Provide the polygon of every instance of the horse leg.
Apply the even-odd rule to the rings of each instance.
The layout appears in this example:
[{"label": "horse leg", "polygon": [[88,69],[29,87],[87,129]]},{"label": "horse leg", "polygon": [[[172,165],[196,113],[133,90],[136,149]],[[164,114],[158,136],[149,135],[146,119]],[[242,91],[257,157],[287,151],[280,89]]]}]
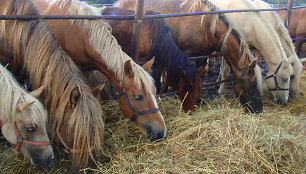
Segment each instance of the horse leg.
[{"label": "horse leg", "polygon": [[[223,57],[222,58],[222,62],[220,67],[220,71],[218,79],[218,81],[228,79],[230,75],[230,68],[229,66]],[[220,95],[224,95],[226,92],[227,83],[225,82],[223,83],[221,83],[219,88],[218,92]]]},{"label": "horse leg", "polygon": [[303,44],[303,40],[297,40],[296,42],[296,46],[295,50],[297,55],[300,56],[301,49]]},{"label": "horse leg", "polygon": [[152,72],[153,70],[152,74],[151,74],[155,82],[155,85],[158,95],[161,91],[161,74],[160,69],[159,69],[157,64],[156,61],[156,59],[153,63],[152,68]]}]

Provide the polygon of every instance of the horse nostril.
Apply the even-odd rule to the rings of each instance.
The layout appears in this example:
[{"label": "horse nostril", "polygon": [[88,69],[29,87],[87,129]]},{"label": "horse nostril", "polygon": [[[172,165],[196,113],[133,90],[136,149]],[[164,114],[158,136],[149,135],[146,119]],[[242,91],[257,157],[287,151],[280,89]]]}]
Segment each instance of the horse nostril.
[{"label": "horse nostril", "polygon": [[165,135],[164,131],[160,131],[157,135],[157,139],[163,139]]},{"label": "horse nostril", "polygon": [[55,160],[54,156],[50,156],[47,161],[47,166],[45,167],[52,167],[54,165],[55,161]]}]

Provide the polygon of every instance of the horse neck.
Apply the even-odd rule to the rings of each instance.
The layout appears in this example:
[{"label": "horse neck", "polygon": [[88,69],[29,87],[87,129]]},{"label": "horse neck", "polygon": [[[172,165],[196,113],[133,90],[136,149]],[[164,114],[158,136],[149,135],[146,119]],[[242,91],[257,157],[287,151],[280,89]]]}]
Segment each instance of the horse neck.
[{"label": "horse neck", "polygon": [[0,108],[1,113],[0,116],[0,121],[2,122],[6,121],[10,121],[11,117],[15,115],[16,109],[16,105],[18,101],[19,96],[21,95],[19,89],[17,88],[16,87],[17,82],[13,81],[12,77],[10,77],[6,69],[0,64],[0,85],[1,83],[0,90],[0,103],[1,101]]},{"label": "horse neck", "polygon": [[[257,13],[237,14],[239,13],[232,13],[224,15],[230,20],[234,27],[246,36],[246,39],[249,44],[252,45],[264,56],[269,67],[273,66],[277,66],[281,61],[287,59],[277,35],[270,25],[265,22]],[[244,1],[240,0],[239,2],[233,3],[229,2],[225,2],[221,0],[211,0],[215,5],[222,10],[231,8],[232,9],[255,8],[249,1]],[[241,19],[245,21],[250,22],[248,25],[250,27],[245,27],[245,23],[240,23]]]},{"label": "horse neck", "polygon": [[162,72],[167,72],[167,82],[171,84],[172,83],[176,84],[178,78],[181,70],[186,70],[186,73],[191,73],[189,72],[195,71],[195,67],[188,64],[188,57],[179,49],[174,40],[173,35],[171,30],[165,23],[163,19],[152,19],[145,22],[145,26],[147,24],[150,29],[150,33],[152,41],[153,40],[151,48],[151,53],[149,57],[155,57],[156,64],[160,65]]}]

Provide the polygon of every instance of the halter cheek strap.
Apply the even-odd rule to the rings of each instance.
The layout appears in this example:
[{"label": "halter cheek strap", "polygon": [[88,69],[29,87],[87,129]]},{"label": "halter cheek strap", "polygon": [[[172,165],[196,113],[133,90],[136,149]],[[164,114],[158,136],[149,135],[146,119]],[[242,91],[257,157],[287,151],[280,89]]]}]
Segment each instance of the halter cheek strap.
[{"label": "halter cheek strap", "polygon": [[160,110],[159,108],[155,108],[147,110],[142,111],[138,111],[135,107],[134,108],[131,102],[130,102],[128,97],[125,91],[124,84],[124,77],[122,80],[122,91],[119,93],[118,100],[122,95],[124,99],[128,105],[128,106],[133,113],[133,116],[129,119],[133,122],[135,122],[138,117],[139,116],[151,113],[159,112]]},{"label": "halter cheek strap", "polygon": [[266,78],[266,80],[270,78],[274,78],[274,80],[276,87],[274,88],[269,88],[269,87],[267,88],[271,91],[282,90],[289,90],[289,88],[283,88],[279,87],[278,82],[276,76],[276,75],[280,69],[281,66],[283,62],[282,60],[281,62],[278,66],[274,74],[271,75],[266,77],[265,80]]},{"label": "halter cheek strap", "polygon": [[[17,138],[17,143],[12,147],[18,152],[20,152],[21,147],[23,143],[35,146],[46,146],[51,145],[51,142],[50,141],[46,142],[38,142],[26,140],[26,138],[22,137],[15,121],[13,123],[13,127],[15,134]],[[4,123],[0,122],[1,126],[1,129]]]}]

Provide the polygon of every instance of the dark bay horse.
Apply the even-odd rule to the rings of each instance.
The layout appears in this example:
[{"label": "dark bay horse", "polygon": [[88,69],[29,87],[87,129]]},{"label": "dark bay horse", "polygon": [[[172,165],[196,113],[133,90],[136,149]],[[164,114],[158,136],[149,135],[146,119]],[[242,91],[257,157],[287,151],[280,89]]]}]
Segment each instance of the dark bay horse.
[{"label": "dark bay horse", "polygon": [[[155,57],[155,60],[153,64],[153,75],[158,91],[160,90],[160,83],[159,83],[162,73],[166,78],[166,84],[176,90],[179,97],[183,102],[183,109],[186,111],[195,111],[195,106],[200,98],[202,89],[202,81],[200,75],[204,72],[205,68],[200,68],[196,69],[184,54],[175,43],[171,29],[167,27],[163,19],[152,19],[146,20],[142,23],[142,32],[140,33],[139,56],[140,61],[148,61],[150,57]],[[107,23],[109,23],[112,28],[112,33],[117,40],[123,51],[129,55],[131,55],[131,48],[133,28],[133,22],[125,20],[108,20]],[[135,14],[135,11],[112,7],[102,9],[101,14],[104,15],[130,15]],[[146,11],[145,15],[153,15],[158,13],[151,11]]]},{"label": "dark bay horse", "polygon": [[[298,9],[293,9],[289,25],[289,29],[288,29],[291,36],[291,37],[296,38],[306,38],[306,8],[302,8]],[[296,51],[297,55],[300,55],[301,49],[303,44],[304,42],[305,44],[306,40],[296,40],[295,43]],[[283,21],[285,21],[286,15],[286,11],[277,11],[278,15],[279,14]]]},{"label": "dark bay horse", "polygon": [[[69,57],[61,48],[54,36],[47,25],[43,20],[8,20],[0,22],[0,53],[1,63],[9,62],[12,70],[17,74],[26,74],[33,83],[33,88],[36,89],[41,86],[45,86],[42,99],[48,111],[50,121],[52,129],[53,139],[63,145],[72,156],[72,162],[74,169],[80,169],[88,166],[88,162],[94,158],[94,152],[101,149],[102,136],[104,129],[104,124],[102,118],[102,110],[99,103],[85,83],[82,74],[78,68]],[[34,15],[39,13],[31,0],[0,0],[0,15]]]},{"label": "dark bay horse", "polygon": [[[239,97],[242,105],[246,105],[250,112],[262,112],[261,85],[261,75],[257,65],[255,68],[255,63],[250,64],[253,56],[243,38],[239,32],[233,29],[233,28],[223,15],[206,15],[204,16],[198,16],[174,18],[170,18],[166,19],[167,25],[172,29],[176,42],[183,51],[183,52],[189,56],[194,56],[208,54],[214,51],[217,51],[223,53],[226,60],[234,73],[236,81],[234,84],[234,91],[237,97]],[[183,0],[169,0],[165,1],[161,0],[145,0],[145,10],[153,10],[162,13],[174,13],[189,12],[194,7],[192,11],[203,11],[203,7],[201,6],[192,6],[192,3],[186,3],[182,6]],[[115,6],[127,9],[133,9],[135,6],[136,0],[118,0]],[[217,8],[212,4],[207,1],[202,2],[207,3],[206,10],[216,10]]]},{"label": "dark bay horse", "polygon": [[[119,105],[122,113],[144,131],[151,140],[163,139],[166,135],[166,126],[162,115],[159,109],[155,98],[156,90],[151,76],[140,66],[135,63],[128,55],[123,52],[111,32],[110,26],[102,20],[47,20],[47,22],[61,46],[70,56],[75,63],[80,67],[95,67],[109,79],[120,92]],[[58,0],[48,1],[34,0],[41,14],[65,15],[69,14],[78,15],[100,15],[96,8],[85,3],[74,0]]]}]

